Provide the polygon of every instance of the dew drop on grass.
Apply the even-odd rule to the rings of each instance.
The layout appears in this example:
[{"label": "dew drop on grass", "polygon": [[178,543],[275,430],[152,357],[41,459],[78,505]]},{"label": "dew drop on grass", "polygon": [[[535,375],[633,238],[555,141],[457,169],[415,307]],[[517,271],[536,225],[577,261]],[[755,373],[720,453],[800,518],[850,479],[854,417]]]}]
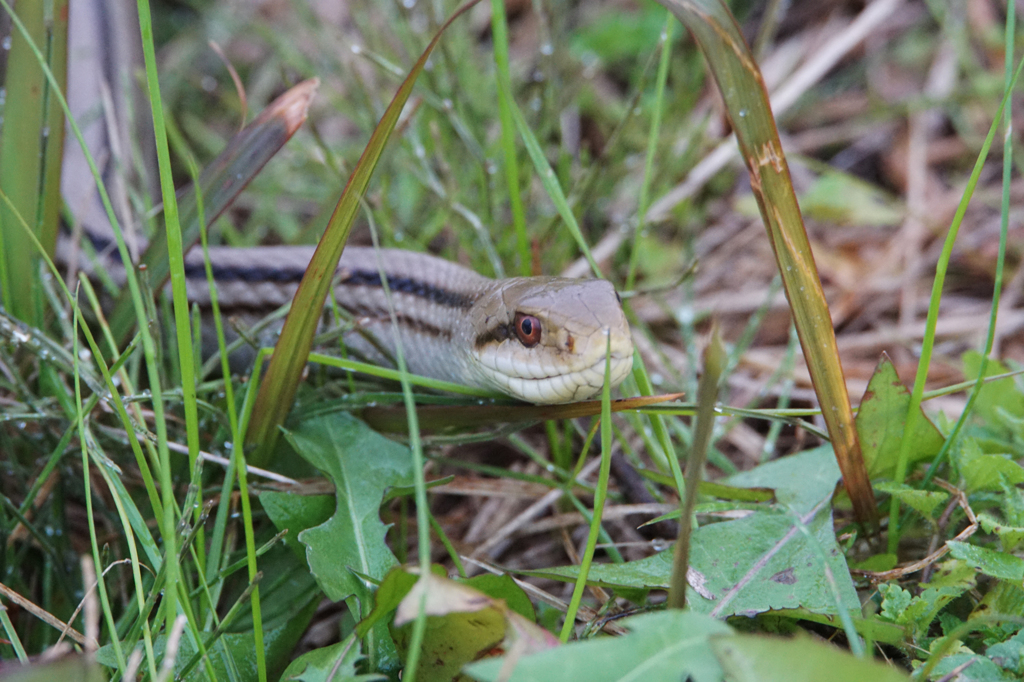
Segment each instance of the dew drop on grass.
[{"label": "dew drop on grass", "polygon": [[2,39],[2,46],[3,50],[11,50],[11,41],[12,39],[10,35],[7,36]]},{"label": "dew drop on grass", "polygon": [[552,43],[545,43],[539,48],[542,55],[548,56],[553,54],[554,49]]},{"label": "dew drop on grass", "polygon": [[402,3],[403,7],[407,9],[412,9],[414,6],[415,8],[416,0],[403,0]]},{"label": "dew drop on grass", "polygon": [[362,49],[360,45],[356,44],[355,44],[351,46],[351,50],[353,54],[357,54],[357,55],[362,53]]}]

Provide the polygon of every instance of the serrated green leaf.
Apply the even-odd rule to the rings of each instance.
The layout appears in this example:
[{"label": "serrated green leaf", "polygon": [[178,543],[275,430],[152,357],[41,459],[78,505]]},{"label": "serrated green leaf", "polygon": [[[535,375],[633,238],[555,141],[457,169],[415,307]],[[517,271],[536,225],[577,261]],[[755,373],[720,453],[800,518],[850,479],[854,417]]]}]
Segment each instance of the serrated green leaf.
[{"label": "serrated green leaf", "polygon": [[876,491],[885,493],[895,496],[902,503],[924,515],[930,517],[934,516],[934,511],[948,500],[949,494],[942,491],[932,491],[920,490],[904,484],[900,484],[890,481],[882,481],[874,486]]},{"label": "serrated green leaf", "polygon": [[982,512],[977,515],[978,521],[982,528],[986,533],[995,534],[999,537],[1002,549],[1008,552],[1014,550],[1024,539],[1024,527],[1009,525],[1001,522],[990,514]]},{"label": "serrated green leaf", "polygon": [[919,633],[926,633],[929,627],[944,607],[976,585],[976,573],[974,569],[963,562],[955,559],[941,563],[929,583],[920,585],[923,589],[919,595],[913,598],[910,604],[898,618],[897,622],[909,625]]},{"label": "serrated green leaf", "polygon": [[260,502],[269,517],[279,531],[289,531],[283,538],[286,545],[303,560],[305,560],[305,549],[298,540],[298,535],[304,530],[321,524],[328,520],[336,508],[334,496],[326,495],[303,495],[271,491],[262,491],[259,496]]},{"label": "serrated green leaf", "polygon": [[379,518],[379,507],[389,487],[412,484],[411,456],[407,448],[372,431],[360,421],[343,412],[316,417],[303,423],[297,431],[285,432],[296,452],[331,478],[336,487],[336,512],[327,522],[301,532],[299,539],[307,548],[307,559],[312,573],[328,597],[337,601],[358,593],[363,597],[363,585],[352,571],[379,580],[398,562],[384,540],[387,528]]},{"label": "serrated green leaf", "polygon": [[950,555],[962,561],[983,573],[1000,579],[1018,582],[1024,581],[1024,560],[1011,554],[997,551],[958,541],[947,541],[947,545],[950,550]]}]

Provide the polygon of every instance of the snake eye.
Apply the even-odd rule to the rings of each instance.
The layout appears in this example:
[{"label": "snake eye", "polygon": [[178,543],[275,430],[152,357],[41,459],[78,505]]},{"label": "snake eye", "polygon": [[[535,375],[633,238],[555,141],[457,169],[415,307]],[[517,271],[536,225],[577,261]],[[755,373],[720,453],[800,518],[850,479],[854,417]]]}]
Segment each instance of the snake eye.
[{"label": "snake eye", "polygon": [[541,323],[536,317],[522,313],[516,313],[515,319],[513,325],[516,336],[523,345],[528,348],[535,346],[541,339]]}]

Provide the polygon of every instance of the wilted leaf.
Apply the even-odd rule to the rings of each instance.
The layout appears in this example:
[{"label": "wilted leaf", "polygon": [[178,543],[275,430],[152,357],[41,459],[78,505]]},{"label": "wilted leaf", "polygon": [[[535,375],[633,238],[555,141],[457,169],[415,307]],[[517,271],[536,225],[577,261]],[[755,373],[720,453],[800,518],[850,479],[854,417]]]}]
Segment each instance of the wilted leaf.
[{"label": "wilted leaf", "polygon": [[458,673],[465,664],[483,657],[502,654],[518,641],[517,651],[528,653],[559,646],[558,639],[518,613],[509,609],[504,600],[493,598],[467,585],[431,573],[423,579],[418,579],[399,604],[394,619],[394,637],[400,651],[407,652],[413,622],[422,606],[427,615],[427,622],[417,679],[442,681],[467,679]]}]

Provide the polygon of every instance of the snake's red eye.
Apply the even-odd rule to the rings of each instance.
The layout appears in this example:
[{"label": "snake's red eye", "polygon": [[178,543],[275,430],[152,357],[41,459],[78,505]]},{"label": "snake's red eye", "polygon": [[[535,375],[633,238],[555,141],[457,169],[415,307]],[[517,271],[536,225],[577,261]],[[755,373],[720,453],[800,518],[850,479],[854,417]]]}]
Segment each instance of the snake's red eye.
[{"label": "snake's red eye", "polygon": [[535,346],[541,339],[541,323],[536,317],[522,313],[516,313],[515,319],[513,325],[516,336],[523,345],[528,348]]}]

